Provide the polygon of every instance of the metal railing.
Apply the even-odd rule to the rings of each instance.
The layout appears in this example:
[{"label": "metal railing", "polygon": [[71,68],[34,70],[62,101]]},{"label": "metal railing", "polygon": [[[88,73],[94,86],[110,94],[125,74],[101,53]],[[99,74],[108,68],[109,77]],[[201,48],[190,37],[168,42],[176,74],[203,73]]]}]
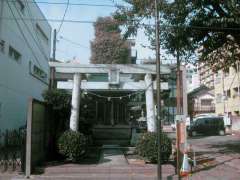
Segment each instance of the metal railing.
[{"label": "metal railing", "polygon": [[195,105],[193,109],[195,113],[196,112],[215,112],[215,105],[208,105],[210,106],[206,105],[205,106],[199,105]]},{"label": "metal railing", "polygon": [[7,130],[3,132],[0,132],[0,173],[18,171],[24,171],[25,150],[25,135],[26,137],[25,129],[19,129],[17,130]]}]

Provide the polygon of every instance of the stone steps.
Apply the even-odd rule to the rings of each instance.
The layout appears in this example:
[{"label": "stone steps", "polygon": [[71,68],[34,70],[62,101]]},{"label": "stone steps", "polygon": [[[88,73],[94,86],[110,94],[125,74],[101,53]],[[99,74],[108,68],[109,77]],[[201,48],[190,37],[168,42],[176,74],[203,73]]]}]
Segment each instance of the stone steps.
[{"label": "stone steps", "polygon": [[130,144],[130,140],[128,139],[95,139],[94,142],[94,144],[100,146],[104,144],[117,145],[124,146],[128,146]]},{"label": "stone steps", "polygon": [[103,126],[95,126],[93,129],[93,139],[95,144],[98,145],[110,144],[114,145],[114,144],[122,146],[126,146],[130,144],[131,134],[131,130],[130,126],[116,125],[118,126],[105,126],[101,125]]}]

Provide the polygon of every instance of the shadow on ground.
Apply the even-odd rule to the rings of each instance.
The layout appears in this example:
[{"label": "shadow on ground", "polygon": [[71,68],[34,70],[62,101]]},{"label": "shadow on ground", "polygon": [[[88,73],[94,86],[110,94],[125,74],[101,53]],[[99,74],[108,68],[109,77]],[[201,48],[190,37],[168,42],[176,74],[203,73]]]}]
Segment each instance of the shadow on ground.
[{"label": "shadow on ground", "polygon": [[233,141],[231,142],[225,143],[215,144],[210,146],[210,148],[217,148],[219,153],[227,154],[229,153],[233,154],[231,153],[240,153],[240,142]]},{"label": "shadow on ground", "polygon": [[[94,148],[89,148],[86,152],[84,156],[76,162],[71,161],[66,159],[59,160],[48,162],[47,161],[44,165],[36,167],[33,171],[33,174],[36,175],[40,175],[45,173],[45,168],[54,167],[59,167],[70,164],[81,165],[94,165],[98,164],[100,159],[101,149],[97,147],[92,147]],[[106,162],[108,161],[106,158]]]}]

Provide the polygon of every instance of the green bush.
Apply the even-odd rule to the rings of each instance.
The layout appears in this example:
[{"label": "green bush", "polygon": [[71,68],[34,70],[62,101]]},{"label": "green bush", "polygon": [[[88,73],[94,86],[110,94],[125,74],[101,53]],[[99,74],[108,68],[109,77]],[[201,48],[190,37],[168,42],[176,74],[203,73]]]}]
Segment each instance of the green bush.
[{"label": "green bush", "polygon": [[85,153],[86,149],[87,142],[86,138],[83,134],[79,132],[69,131],[65,131],[60,137],[58,140],[58,145],[59,153],[63,155],[73,161],[75,161],[79,160],[81,156]]},{"label": "green bush", "polygon": [[[157,133],[148,132],[143,134],[142,135],[139,139],[136,146],[136,150],[138,154],[147,160],[153,163],[156,163],[158,158],[157,139]],[[170,156],[172,152],[172,144],[171,139],[167,137],[167,135],[163,133],[164,134],[161,134],[162,143],[161,150],[161,161],[165,163],[166,162],[168,161]]]}]

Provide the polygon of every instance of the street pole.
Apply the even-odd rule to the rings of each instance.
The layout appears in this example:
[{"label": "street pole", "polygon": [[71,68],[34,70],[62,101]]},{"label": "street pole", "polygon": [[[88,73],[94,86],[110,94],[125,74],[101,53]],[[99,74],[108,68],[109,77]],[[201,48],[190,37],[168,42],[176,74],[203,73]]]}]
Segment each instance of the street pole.
[{"label": "street pole", "polygon": [[[50,89],[54,89],[55,87],[55,69],[54,67],[50,67]],[[57,33],[56,29],[54,29],[53,44],[53,53],[51,61],[54,62],[56,61],[56,44],[57,40],[56,39]]]},{"label": "street pole", "polygon": [[[177,111],[177,115],[181,115],[181,78],[180,80],[181,73],[180,69],[180,65],[179,48],[177,51],[177,77],[176,90],[176,94],[177,108],[176,106]],[[180,164],[181,160],[180,160],[181,155],[180,148],[180,124],[178,120],[177,119],[176,128],[176,137],[177,153],[177,161],[176,166],[177,164],[176,168],[177,168],[178,179],[181,179],[180,174]]]},{"label": "street pole", "polygon": [[[176,92],[176,106],[177,116],[183,115],[182,114],[182,102],[181,104],[182,96],[181,75],[180,64],[181,66],[179,50],[180,46],[179,31],[179,27],[177,27],[177,35],[178,39],[177,46],[177,67]],[[177,119],[176,126],[176,137],[177,155],[177,160],[176,165],[178,177],[179,180],[181,179],[180,173],[181,163],[181,157],[182,157],[180,149],[180,131],[180,124],[179,119]],[[178,0],[176,1],[177,5],[178,12],[177,16],[178,18],[180,11],[180,3]]]},{"label": "street pole", "polygon": [[157,135],[158,153],[158,169],[157,174],[158,180],[160,180],[162,179],[162,175],[161,158],[161,146],[162,142],[161,137],[162,132],[161,121],[161,98],[160,94],[161,92],[160,73],[160,34],[159,36],[160,31],[159,8],[158,10],[159,1],[157,0],[155,0],[155,27],[156,33],[155,31],[156,41],[156,64],[157,82]]}]

